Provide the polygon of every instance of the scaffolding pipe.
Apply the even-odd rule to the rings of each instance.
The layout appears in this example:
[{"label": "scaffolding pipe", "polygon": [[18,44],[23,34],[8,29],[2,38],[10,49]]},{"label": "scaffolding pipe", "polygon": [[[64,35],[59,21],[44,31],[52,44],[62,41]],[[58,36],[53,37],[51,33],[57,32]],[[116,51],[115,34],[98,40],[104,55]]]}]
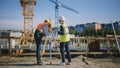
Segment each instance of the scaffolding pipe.
[{"label": "scaffolding pipe", "polygon": [[112,22],[112,26],[115,38],[117,44],[117,48],[118,48],[120,54],[120,47],[118,41],[115,30],[113,23]]}]

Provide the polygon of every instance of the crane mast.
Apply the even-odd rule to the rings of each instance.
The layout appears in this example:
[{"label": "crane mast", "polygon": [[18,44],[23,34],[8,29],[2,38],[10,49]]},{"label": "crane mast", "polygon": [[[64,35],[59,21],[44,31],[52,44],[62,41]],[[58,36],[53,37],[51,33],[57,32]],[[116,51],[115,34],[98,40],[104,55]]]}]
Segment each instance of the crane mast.
[{"label": "crane mast", "polygon": [[76,13],[80,13],[78,11],[72,8],[65,5],[58,0],[48,0],[55,4],[55,27],[58,27],[58,23],[59,11],[59,7],[63,7],[63,8],[67,9]]}]

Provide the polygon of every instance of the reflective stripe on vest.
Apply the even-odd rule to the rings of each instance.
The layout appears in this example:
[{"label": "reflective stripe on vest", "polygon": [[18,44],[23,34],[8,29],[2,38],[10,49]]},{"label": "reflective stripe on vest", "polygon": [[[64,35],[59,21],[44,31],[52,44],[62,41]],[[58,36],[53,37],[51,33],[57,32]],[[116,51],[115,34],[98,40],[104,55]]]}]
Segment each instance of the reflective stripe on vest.
[{"label": "reflective stripe on vest", "polygon": [[62,25],[64,30],[65,30],[65,34],[69,34],[68,26],[65,24]]}]

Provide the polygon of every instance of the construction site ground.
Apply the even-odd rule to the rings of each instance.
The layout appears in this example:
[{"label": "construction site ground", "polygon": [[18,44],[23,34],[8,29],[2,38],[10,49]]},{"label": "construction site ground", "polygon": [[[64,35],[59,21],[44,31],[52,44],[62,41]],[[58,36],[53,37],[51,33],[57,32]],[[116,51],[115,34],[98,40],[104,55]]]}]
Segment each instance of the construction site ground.
[{"label": "construction site ground", "polygon": [[[111,56],[99,58],[87,57],[89,58],[78,56],[77,56],[73,58],[72,59],[72,64],[70,65],[61,66],[58,64],[62,61],[61,60],[60,58],[53,57],[52,60],[52,64],[50,64],[50,58],[48,57],[43,57],[42,60],[44,64],[45,65],[40,66],[42,65],[37,65],[36,62],[36,57],[34,56],[29,56],[19,57],[15,57],[3,56],[1,57],[0,58],[0,68],[64,68],[62,67],[67,68],[119,68],[120,66],[120,59],[119,57],[115,57]],[[84,61],[83,63],[83,58],[85,58],[85,60],[88,64],[87,65]],[[66,61],[67,63],[67,58]]]}]

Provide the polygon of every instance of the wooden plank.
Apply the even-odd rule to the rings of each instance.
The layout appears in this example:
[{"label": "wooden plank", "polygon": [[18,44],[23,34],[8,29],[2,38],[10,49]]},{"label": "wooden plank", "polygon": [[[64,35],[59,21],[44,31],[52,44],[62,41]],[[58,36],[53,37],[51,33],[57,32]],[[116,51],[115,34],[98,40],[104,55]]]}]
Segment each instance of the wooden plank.
[{"label": "wooden plank", "polygon": [[7,38],[14,39],[20,39],[22,37],[0,37],[0,39],[9,39]]},{"label": "wooden plank", "polygon": [[[37,54],[35,53],[23,53],[21,54],[17,55],[19,56],[35,56]],[[86,52],[71,52],[71,55],[77,55],[86,54]],[[87,54],[109,54],[106,52],[90,52]],[[57,52],[53,52],[52,55],[59,55],[59,53]],[[110,52],[110,54],[119,54],[116,52]],[[51,53],[48,52],[43,55],[49,55]]]}]

